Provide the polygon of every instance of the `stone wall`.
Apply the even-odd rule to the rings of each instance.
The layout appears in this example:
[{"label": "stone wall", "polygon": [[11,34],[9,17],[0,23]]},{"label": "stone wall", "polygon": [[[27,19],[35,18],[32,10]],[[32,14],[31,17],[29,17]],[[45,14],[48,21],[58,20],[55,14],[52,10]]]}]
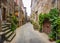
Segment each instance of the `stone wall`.
[{"label": "stone wall", "polygon": [[18,13],[20,14],[18,16],[19,20],[19,24],[20,26],[24,24],[24,8],[22,0],[19,0],[19,6],[18,4],[19,8],[17,9],[19,9]]},{"label": "stone wall", "polygon": [[[35,18],[35,22],[37,18],[38,20],[39,21],[38,17],[35,16],[39,16],[40,13],[47,13],[51,10],[49,9],[55,8],[59,8],[60,10],[60,3],[59,5],[60,1],[60,0],[32,0],[31,3],[31,15],[35,14],[33,15],[36,17],[32,19],[34,20]],[[37,13],[36,14],[36,12],[37,12]]]},{"label": "stone wall", "polygon": [[[60,0],[32,0],[31,3],[31,19],[36,22],[39,23],[38,20],[39,22],[39,14],[42,13],[47,13],[51,10],[49,9],[56,8],[60,9]],[[50,26],[49,29],[47,29],[48,25],[50,25],[50,23],[44,23],[43,28],[43,32],[48,33],[50,32]]]},{"label": "stone wall", "polygon": [[60,0],[58,0],[58,4],[57,2],[58,6],[57,4],[58,9],[60,9]]}]

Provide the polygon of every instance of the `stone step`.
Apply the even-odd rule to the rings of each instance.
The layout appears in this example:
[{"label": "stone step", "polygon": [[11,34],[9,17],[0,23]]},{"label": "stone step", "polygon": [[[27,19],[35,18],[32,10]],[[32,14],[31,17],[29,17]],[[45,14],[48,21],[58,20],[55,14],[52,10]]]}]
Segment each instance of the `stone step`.
[{"label": "stone step", "polygon": [[5,32],[0,32],[0,35],[3,35],[4,33]]},{"label": "stone step", "polygon": [[12,23],[6,23],[6,25],[10,25]]},{"label": "stone step", "polygon": [[11,42],[15,36],[16,34],[15,33],[13,34],[8,38],[7,37],[7,41]]},{"label": "stone step", "polygon": [[5,23],[2,23],[2,26],[5,26]]},{"label": "stone step", "polygon": [[6,25],[7,26],[12,24],[9,22],[5,22],[7,23],[2,23],[2,27],[4,27]]},{"label": "stone step", "polygon": [[12,40],[15,36],[16,34],[12,31],[11,31],[10,27],[11,23],[7,22],[4,23],[3,21],[2,26],[2,33],[3,31],[2,36],[5,36],[3,37],[6,41],[10,41],[8,42],[12,41]]},{"label": "stone step", "polygon": [[10,18],[5,19],[10,21]]},{"label": "stone step", "polygon": [[9,38],[13,33],[12,31],[10,32],[9,33],[4,36]]},{"label": "stone step", "polygon": [[5,31],[4,32],[5,35],[9,33],[10,31],[11,33],[11,29],[9,29]]},{"label": "stone step", "polygon": [[2,42],[5,43],[9,43],[6,41]]},{"label": "stone step", "polygon": [[3,33],[4,31],[9,30],[9,27],[5,27],[7,28],[2,28]]},{"label": "stone step", "polygon": [[11,16],[7,16],[7,18],[11,18]]},{"label": "stone step", "polygon": [[3,28],[7,27],[7,25],[2,25],[2,29]]},{"label": "stone step", "polygon": [[11,18],[10,18],[5,19],[10,21]]}]

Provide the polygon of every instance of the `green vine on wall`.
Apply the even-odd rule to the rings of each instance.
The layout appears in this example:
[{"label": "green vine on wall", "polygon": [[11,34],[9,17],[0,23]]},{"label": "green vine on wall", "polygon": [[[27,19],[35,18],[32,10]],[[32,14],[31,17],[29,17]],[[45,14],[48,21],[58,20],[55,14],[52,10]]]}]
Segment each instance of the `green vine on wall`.
[{"label": "green vine on wall", "polygon": [[40,30],[42,30],[42,25],[44,21],[45,18],[49,18],[48,19],[50,18],[50,14],[42,13],[39,15],[39,18]]},{"label": "green vine on wall", "polygon": [[59,10],[55,8],[53,9],[52,9],[48,12],[50,13],[41,13],[39,16],[39,18],[40,30],[42,30],[42,25],[44,21],[45,18],[48,18],[51,23],[51,32],[49,36],[51,39],[55,39],[56,41],[56,32],[57,26],[58,24],[56,23],[58,23],[57,20],[59,17]]}]

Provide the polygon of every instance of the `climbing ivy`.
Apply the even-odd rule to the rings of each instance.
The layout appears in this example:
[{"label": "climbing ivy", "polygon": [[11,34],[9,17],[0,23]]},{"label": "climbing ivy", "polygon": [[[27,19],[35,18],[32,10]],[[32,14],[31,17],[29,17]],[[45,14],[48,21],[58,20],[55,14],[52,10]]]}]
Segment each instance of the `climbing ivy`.
[{"label": "climbing ivy", "polygon": [[[48,18],[51,23],[51,31],[49,35],[50,38],[56,40],[56,30],[58,26],[57,22],[58,24],[57,20],[58,21],[57,19],[59,18],[59,10],[55,8],[53,9],[52,9],[48,12],[50,13],[41,13],[39,14],[39,18],[40,30],[42,30],[42,25],[45,18]],[[59,26],[60,26],[60,25],[59,24]]]},{"label": "climbing ivy", "polygon": [[48,19],[50,18],[50,14],[42,13],[40,14],[39,15],[39,20],[40,28],[40,32],[42,29],[42,25],[45,18],[49,18]]},{"label": "climbing ivy", "polygon": [[60,41],[60,16],[57,20],[57,30],[56,28],[57,36],[57,37]]},{"label": "climbing ivy", "polygon": [[51,15],[49,20],[51,21],[51,32],[49,36],[52,41],[52,39],[56,40],[56,36],[57,32],[56,32],[58,24],[57,26],[57,20],[59,17],[59,10],[55,8],[56,9],[51,9],[49,13]]}]

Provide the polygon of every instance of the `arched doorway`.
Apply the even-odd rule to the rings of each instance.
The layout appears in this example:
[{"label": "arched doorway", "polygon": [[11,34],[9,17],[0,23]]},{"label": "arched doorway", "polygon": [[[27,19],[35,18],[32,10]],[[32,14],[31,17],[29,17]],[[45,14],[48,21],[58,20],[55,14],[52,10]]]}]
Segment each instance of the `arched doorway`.
[{"label": "arched doorway", "polygon": [[43,23],[42,30],[44,32],[48,34],[50,33],[51,29],[51,24],[48,18],[45,18]]}]

